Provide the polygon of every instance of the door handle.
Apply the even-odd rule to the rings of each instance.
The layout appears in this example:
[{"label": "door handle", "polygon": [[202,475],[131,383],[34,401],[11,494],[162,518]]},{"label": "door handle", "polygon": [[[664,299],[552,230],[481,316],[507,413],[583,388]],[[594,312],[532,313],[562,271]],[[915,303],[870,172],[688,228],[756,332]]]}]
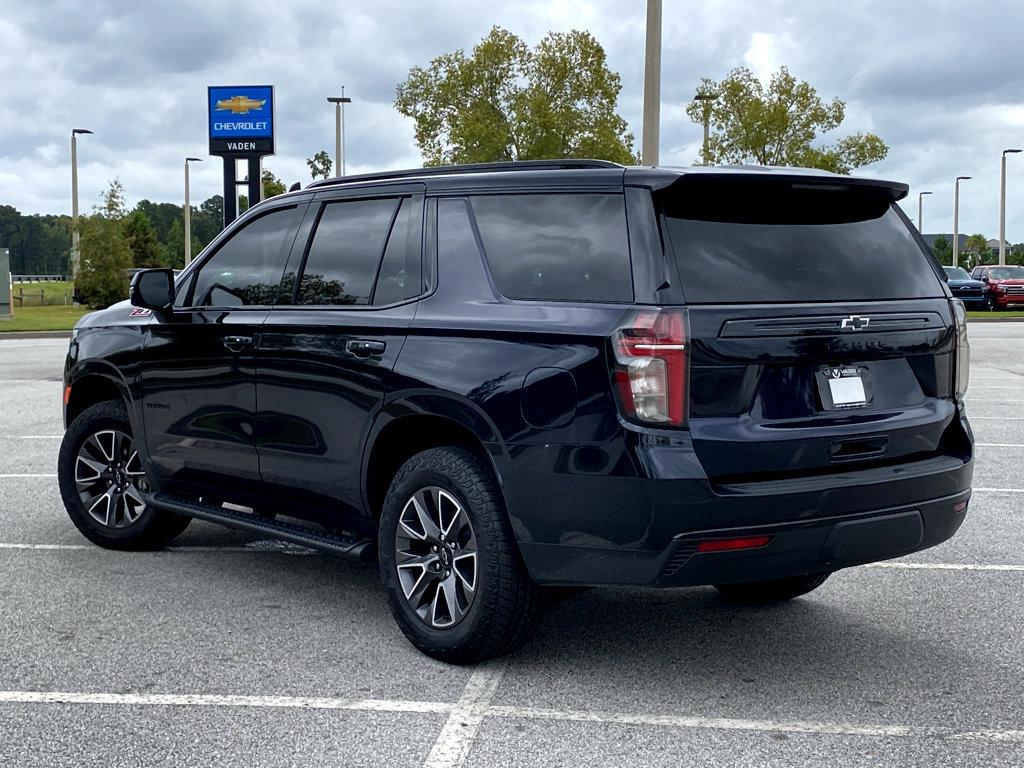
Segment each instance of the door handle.
[{"label": "door handle", "polygon": [[386,348],[386,342],[378,340],[366,340],[359,339],[355,340],[349,340],[346,344],[346,350],[350,353],[358,357],[366,357],[383,354]]},{"label": "door handle", "polygon": [[251,347],[253,343],[253,337],[249,336],[240,336],[232,335],[223,337],[223,346],[232,352],[238,353],[247,348]]}]

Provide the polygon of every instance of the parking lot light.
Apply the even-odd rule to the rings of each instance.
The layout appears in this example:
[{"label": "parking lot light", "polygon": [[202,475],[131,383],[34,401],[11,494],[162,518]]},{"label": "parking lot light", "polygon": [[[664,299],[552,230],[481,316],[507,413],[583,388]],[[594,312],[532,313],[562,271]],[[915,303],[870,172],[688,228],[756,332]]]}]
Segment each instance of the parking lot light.
[{"label": "parking lot light", "polygon": [[192,157],[186,157],[184,163],[184,237],[185,241],[184,248],[184,263],[186,267],[191,262],[191,247],[190,204],[189,175],[189,162],[202,162],[202,158]]},{"label": "parking lot light", "polygon": [[923,191],[919,193],[918,227],[919,233],[923,233],[923,196],[934,194],[930,191]]},{"label": "parking lot light", "polygon": [[79,232],[78,223],[79,213],[78,190],[77,157],[77,135],[84,134],[92,134],[91,129],[75,128],[71,132],[71,165],[72,187],[72,241],[71,260],[72,276],[73,280],[77,279],[77,275],[79,267]]},{"label": "parking lot light", "polygon": [[955,182],[954,207],[953,232],[952,266],[958,266],[959,263],[958,258],[959,253],[958,234],[959,200],[959,192],[960,182],[964,180],[969,180],[973,177],[967,176],[957,176]]},{"label": "parking lot light", "polygon": [[338,97],[328,97],[327,102],[335,104],[335,176],[340,177],[345,175],[344,137],[344,105],[352,102],[351,98],[344,96],[344,85],[341,89],[342,96]]},{"label": "parking lot light", "polygon": [[1006,159],[1008,154],[1022,153],[1022,149],[1004,149],[1002,153],[1001,160],[1000,189],[1000,215],[999,238],[999,266],[1005,266],[1006,262],[1006,246],[1005,223],[1006,195]]}]

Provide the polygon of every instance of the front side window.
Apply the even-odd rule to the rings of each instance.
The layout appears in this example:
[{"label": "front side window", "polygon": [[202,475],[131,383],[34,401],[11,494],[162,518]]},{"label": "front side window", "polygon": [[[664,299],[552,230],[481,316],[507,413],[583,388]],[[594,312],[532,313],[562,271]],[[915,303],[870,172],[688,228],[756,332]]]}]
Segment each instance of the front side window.
[{"label": "front side window", "polygon": [[299,284],[298,305],[365,305],[369,304],[385,244],[400,200],[392,198],[336,202],[326,204],[316,228]]},{"label": "front side window", "polygon": [[289,250],[298,227],[299,217],[297,209],[293,207],[270,212],[248,223],[230,237],[198,271],[193,290],[191,304],[195,306],[221,307],[270,305],[275,303]]},{"label": "front side window", "polygon": [[472,205],[487,261],[498,290],[506,297],[520,299],[608,302],[629,302],[633,300],[632,278],[623,195],[580,193],[576,194],[546,193],[533,194],[473,196]]}]

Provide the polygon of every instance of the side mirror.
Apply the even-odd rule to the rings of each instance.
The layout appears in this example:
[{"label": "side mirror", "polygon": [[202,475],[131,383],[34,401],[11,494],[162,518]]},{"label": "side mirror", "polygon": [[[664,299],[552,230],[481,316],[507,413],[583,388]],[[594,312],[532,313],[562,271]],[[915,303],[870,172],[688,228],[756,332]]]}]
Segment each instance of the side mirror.
[{"label": "side mirror", "polygon": [[174,274],[172,269],[149,269],[141,271],[134,276],[131,282],[129,296],[131,305],[151,310],[162,316],[170,315],[174,297]]},{"label": "side mirror", "polygon": [[983,276],[981,279],[983,282],[988,283],[990,282],[990,278],[987,276]]}]

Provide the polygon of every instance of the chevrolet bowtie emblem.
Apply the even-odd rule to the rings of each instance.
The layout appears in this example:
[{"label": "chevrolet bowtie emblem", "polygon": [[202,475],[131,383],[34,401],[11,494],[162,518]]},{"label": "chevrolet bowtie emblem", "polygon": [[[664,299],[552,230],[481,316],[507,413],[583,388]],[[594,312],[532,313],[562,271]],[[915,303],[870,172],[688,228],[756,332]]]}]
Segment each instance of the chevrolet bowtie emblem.
[{"label": "chevrolet bowtie emblem", "polygon": [[858,331],[868,326],[871,318],[852,315],[842,320],[839,327],[844,330],[849,330]]},{"label": "chevrolet bowtie emblem", "polygon": [[253,99],[239,94],[228,99],[217,100],[215,109],[218,111],[229,111],[233,114],[248,114],[250,111],[262,108],[266,100]]}]

